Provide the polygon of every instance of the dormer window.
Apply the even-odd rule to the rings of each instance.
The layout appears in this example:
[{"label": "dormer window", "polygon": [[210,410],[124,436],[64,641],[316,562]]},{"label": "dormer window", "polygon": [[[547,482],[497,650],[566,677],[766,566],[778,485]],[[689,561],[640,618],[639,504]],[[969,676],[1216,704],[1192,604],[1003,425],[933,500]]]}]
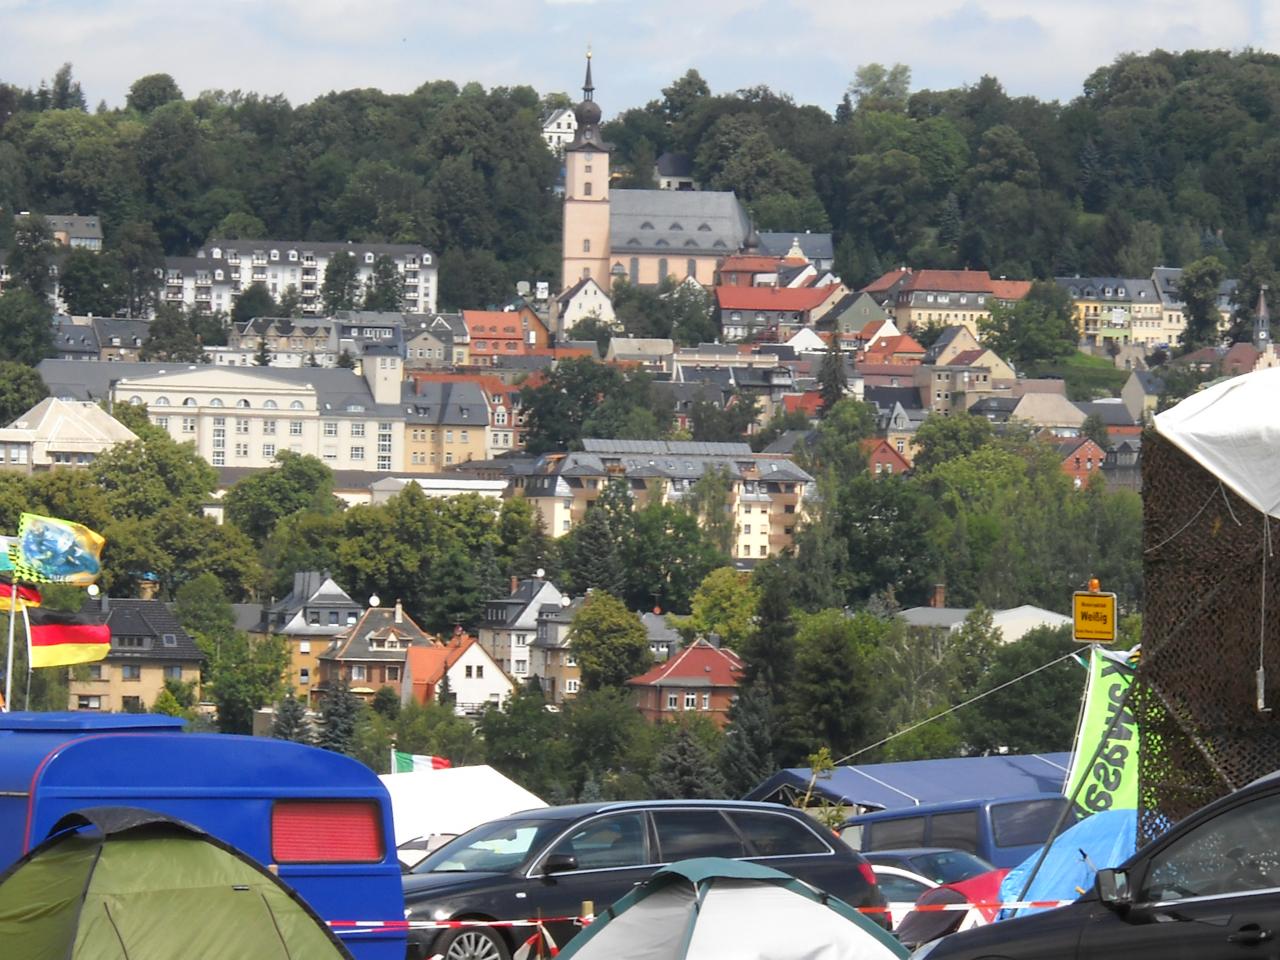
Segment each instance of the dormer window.
[{"label": "dormer window", "polygon": [[366,264],[373,264],[375,259],[373,252],[367,252],[364,258]]},{"label": "dormer window", "polygon": [[270,259],[273,263],[279,261],[279,251],[275,249],[270,251]]},{"label": "dormer window", "polygon": [[697,228],[699,232],[711,232],[711,227],[705,222],[700,224],[698,228]]},{"label": "dormer window", "polygon": [[640,229],[645,230],[651,230],[655,229],[654,225],[650,221],[646,221],[641,224]]},{"label": "dormer window", "polygon": [[683,228],[681,224],[677,222],[673,222],[668,229],[670,231],[683,231]]}]

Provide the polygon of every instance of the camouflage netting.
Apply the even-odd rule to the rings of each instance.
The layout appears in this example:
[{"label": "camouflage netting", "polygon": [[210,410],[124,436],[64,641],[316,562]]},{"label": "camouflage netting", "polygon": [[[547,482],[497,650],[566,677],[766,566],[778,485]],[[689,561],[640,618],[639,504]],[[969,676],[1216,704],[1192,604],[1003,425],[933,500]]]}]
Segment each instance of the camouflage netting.
[{"label": "camouflage netting", "polygon": [[[1280,550],[1267,558],[1267,611],[1263,662],[1266,672],[1266,701],[1272,712],[1260,713],[1256,707],[1262,603],[1264,515],[1227,490],[1213,475],[1152,430],[1147,432],[1142,447],[1144,514],[1144,603],[1143,648],[1131,703],[1143,735],[1139,771],[1139,841],[1144,842],[1209,801],[1280,768]],[[1271,518],[1271,540],[1280,548],[1280,519]]]}]

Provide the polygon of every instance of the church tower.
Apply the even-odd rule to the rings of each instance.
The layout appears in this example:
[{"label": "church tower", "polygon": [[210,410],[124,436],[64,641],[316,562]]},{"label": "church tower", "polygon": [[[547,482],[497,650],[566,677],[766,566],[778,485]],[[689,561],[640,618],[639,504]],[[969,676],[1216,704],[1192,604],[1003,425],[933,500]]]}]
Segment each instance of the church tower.
[{"label": "church tower", "polygon": [[1255,348],[1262,352],[1272,343],[1270,325],[1269,311],[1266,299],[1267,285],[1262,285],[1259,291],[1259,296],[1254,320],[1253,341]]},{"label": "church tower", "polygon": [[610,259],[609,192],[610,172],[609,153],[613,147],[602,140],[599,129],[602,111],[595,102],[591,68],[591,54],[588,52],[582,102],[574,109],[578,127],[574,140],[565,147],[565,186],[562,245],[562,290],[566,290],[585,277],[593,278],[606,292],[610,290],[609,264]]}]

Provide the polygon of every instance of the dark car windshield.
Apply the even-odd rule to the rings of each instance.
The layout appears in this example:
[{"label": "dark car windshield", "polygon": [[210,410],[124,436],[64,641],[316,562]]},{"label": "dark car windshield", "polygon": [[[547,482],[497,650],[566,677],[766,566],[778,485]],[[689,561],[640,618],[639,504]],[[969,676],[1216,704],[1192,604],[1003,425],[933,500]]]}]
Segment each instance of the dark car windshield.
[{"label": "dark car windshield", "polygon": [[412,874],[447,872],[505,872],[521,867],[532,854],[540,850],[547,840],[566,826],[566,821],[530,818],[500,820],[482,825],[458,837],[432,853],[411,869]]},{"label": "dark car windshield", "polygon": [[938,883],[952,883],[962,881],[994,869],[992,865],[983,859],[965,851],[954,850],[915,854],[908,858],[910,869]]}]

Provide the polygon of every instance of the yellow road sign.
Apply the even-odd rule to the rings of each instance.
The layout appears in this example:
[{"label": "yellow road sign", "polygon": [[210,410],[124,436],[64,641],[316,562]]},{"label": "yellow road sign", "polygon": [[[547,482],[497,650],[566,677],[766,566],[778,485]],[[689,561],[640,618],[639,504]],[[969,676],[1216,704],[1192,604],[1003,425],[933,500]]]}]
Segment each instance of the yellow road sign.
[{"label": "yellow road sign", "polygon": [[1081,642],[1110,644],[1115,642],[1117,629],[1116,606],[1116,595],[1112,593],[1078,591],[1073,594],[1074,639]]}]

